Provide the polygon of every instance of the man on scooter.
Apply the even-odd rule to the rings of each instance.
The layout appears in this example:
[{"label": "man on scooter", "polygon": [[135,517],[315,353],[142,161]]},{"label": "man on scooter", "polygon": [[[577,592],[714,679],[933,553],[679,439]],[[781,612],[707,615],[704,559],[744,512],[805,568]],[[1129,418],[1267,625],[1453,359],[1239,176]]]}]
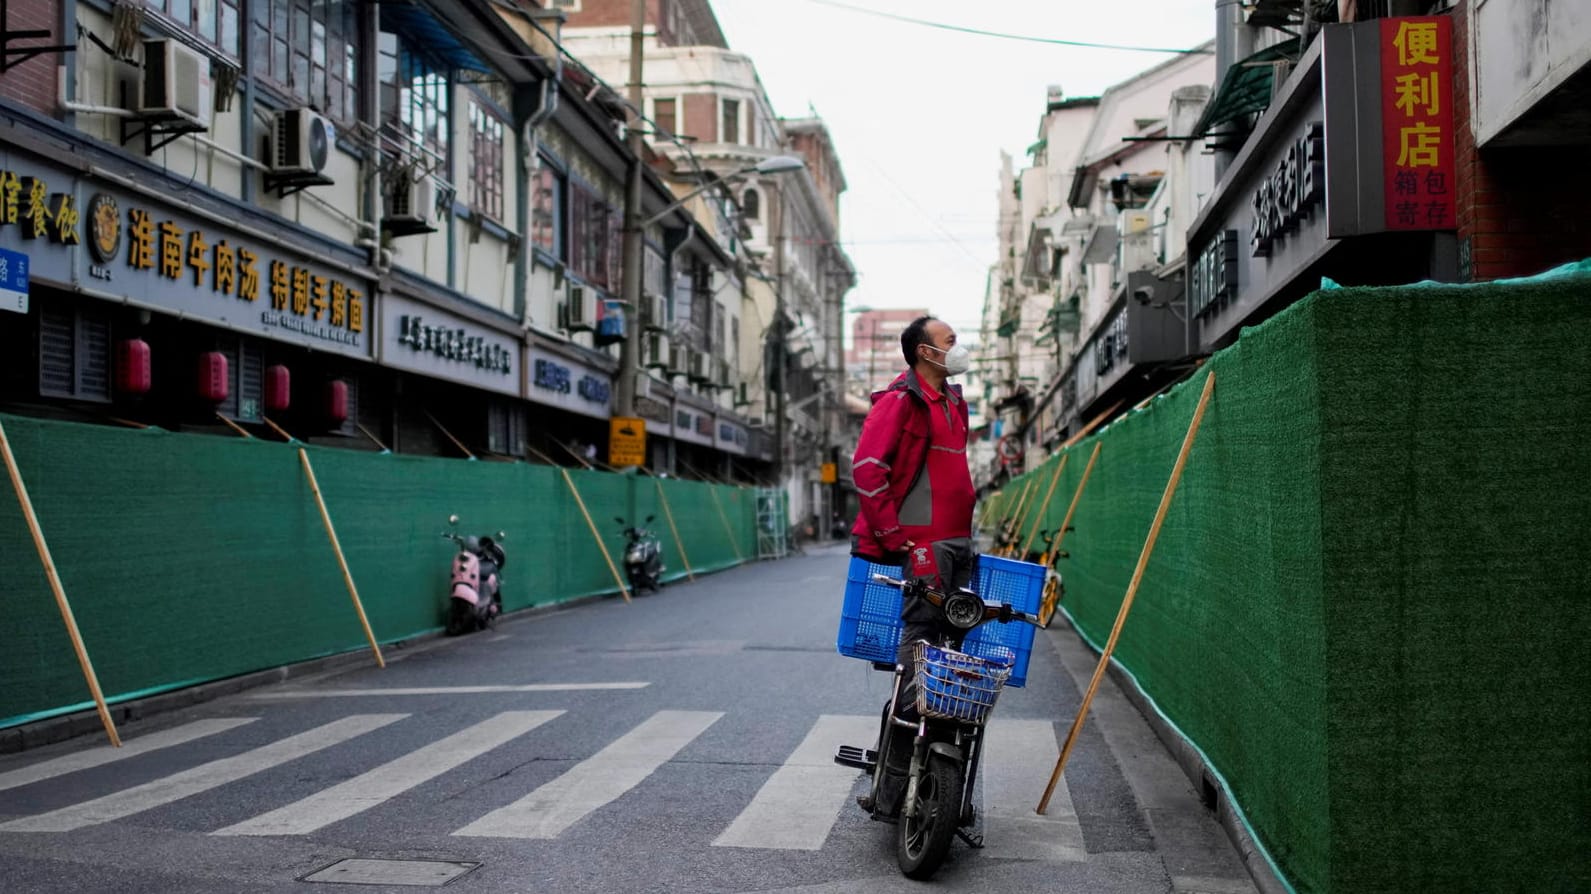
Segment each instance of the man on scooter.
[{"label": "man on scooter", "polygon": [[[959,385],[948,385],[947,378],[966,372],[970,364],[969,349],[957,343],[956,332],[943,321],[927,315],[910,322],[900,338],[908,368],[885,389],[872,395],[873,406],[866,418],[852,466],[861,509],[852,531],[852,554],[880,563],[900,564],[906,579],[925,579],[933,588],[948,592],[971,583],[978,555],[970,538],[975,496],[966,455],[969,413]],[[940,623],[940,611],[908,588],[902,604],[902,636],[897,657],[911,675],[913,642],[948,634],[959,645],[961,633]]]},{"label": "man on scooter", "polygon": [[[938,589],[953,589],[971,582],[977,555],[971,540],[972,515],[976,498],[967,461],[968,410],[959,385],[947,385],[948,377],[966,372],[970,364],[968,348],[957,344],[957,333],[943,321],[926,315],[911,322],[901,335],[902,351],[910,367],[886,388],[872,395],[873,406],[864,423],[852,467],[861,509],[852,531],[853,554],[879,563],[900,564],[907,579],[926,578]],[[903,606],[902,660],[909,656],[909,644],[919,637],[938,632],[937,613],[924,601],[910,596]]]}]

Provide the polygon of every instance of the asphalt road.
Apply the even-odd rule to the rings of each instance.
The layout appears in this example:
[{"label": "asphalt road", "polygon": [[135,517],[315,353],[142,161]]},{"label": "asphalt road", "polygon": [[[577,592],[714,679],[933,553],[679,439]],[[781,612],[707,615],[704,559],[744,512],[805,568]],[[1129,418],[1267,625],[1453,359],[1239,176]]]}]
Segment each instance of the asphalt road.
[{"label": "asphalt road", "polygon": [[[126,725],[119,752],[92,736],[0,758],[0,891],[141,894],[417,890],[417,882],[470,892],[882,892],[922,890],[895,869],[892,826],[872,822],[853,804],[867,777],[829,760],[838,744],[870,745],[889,676],[834,652],[846,558],[829,550],[680,583],[627,605],[616,598],[506,619],[494,631],[389,650],[388,668],[355,667],[247,692]],[[1254,890],[1229,841],[1143,720],[1107,680],[1047,816],[1032,813],[1092,669],[1092,656],[1065,627],[1038,634],[1026,689],[1006,689],[995,712],[980,789],[988,847],[975,852],[959,842],[933,883],[939,890],[1248,894]]]}]

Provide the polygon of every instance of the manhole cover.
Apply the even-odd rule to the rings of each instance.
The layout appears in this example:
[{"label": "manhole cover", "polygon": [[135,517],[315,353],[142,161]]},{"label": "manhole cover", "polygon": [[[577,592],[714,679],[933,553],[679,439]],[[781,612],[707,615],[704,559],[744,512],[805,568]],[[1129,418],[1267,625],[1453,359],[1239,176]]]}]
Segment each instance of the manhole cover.
[{"label": "manhole cover", "polygon": [[479,866],[476,862],[359,859],[355,858],[343,860],[301,878],[304,882],[372,885],[443,886]]}]

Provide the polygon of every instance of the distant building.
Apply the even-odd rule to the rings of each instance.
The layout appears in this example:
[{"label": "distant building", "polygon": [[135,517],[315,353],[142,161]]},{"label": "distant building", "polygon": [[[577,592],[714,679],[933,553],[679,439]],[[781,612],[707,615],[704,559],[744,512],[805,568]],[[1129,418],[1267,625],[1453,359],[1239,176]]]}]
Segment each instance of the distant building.
[{"label": "distant building", "polygon": [[886,385],[907,366],[899,341],[901,334],[911,321],[930,312],[925,308],[911,309],[866,309],[855,315],[851,325],[851,344],[846,353],[846,370],[849,389],[852,393],[864,396]]}]

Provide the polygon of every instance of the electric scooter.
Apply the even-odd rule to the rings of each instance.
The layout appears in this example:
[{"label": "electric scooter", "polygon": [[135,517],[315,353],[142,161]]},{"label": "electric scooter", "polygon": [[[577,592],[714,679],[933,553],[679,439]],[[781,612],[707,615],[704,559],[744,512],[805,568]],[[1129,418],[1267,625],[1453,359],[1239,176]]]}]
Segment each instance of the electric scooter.
[{"label": "electric scooter", "polygon": [[[922,639],[913,644],[914,673],[907,683],[906,666],[874,662],[874,669],[895,671],[892,698],[882,714],[878,750],[841,745],[834,758],[836,763],[864,770],[872,776],[871,791],[857,802],[875,820],[897,824],[897,862],[904,875],[921,881],[930,878],[945,860],[954,837],[960,836],[970,847],[982,848],[983,835],[974,832],[973,792],[987,717],[1014,665],[966,654],[950,647],[958,638],[942,633],[934,643]],[[872,580],[904,589],[906,596],[918,595],[940,610],[943,624],[964,634],[983,623],[1021,621],[1044,629],[1041,619],[1006,603],[986,602],[968,588],[947,594],[929,588],[924,580],[903,581],[875,573]]]},{"label": "electric scooter", "polygon": [[[662,587],[662,575],[665,570],[662,558],[660,541],[649,529],[637,526],[627,526],[623,518],[614,518],[624,528],[623,532],[627,539],[624,555],[624,565],[630,589],[638,594],[645,588],[657,593]],[[642,524],[650,524],[656,516],[649,515]]]},{"label": "electric scooter", "polygon": [[[489,628],[502,611],[500,571],[506,562],[506,556],[499,542],[507,536],[500,530],[494,539],[490,536],[459,535],[455,530],[441,533],[442,538],[452,540],[459,548],[452,561],[449,591],[449,605],[446,633],[451,636]],[[457,526],[459,518],[456,514],[449,517],[450,525]]]}]

